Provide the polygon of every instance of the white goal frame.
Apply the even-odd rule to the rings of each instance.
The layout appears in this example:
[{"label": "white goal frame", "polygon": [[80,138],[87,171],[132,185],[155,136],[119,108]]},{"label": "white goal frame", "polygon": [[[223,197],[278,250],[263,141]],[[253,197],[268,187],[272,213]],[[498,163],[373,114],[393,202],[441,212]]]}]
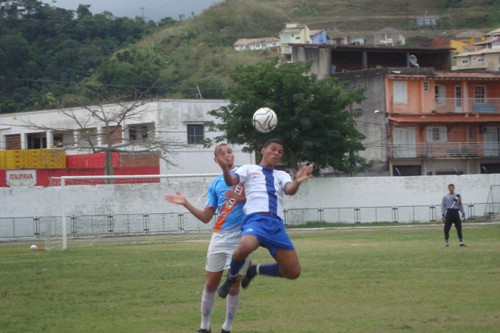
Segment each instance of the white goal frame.
[{"label": "white goal frame", "polygon": [[[210,177],[214,178],[221,174],[219,173],[200,173],[196,174],[162,174],[134,175],[124,175],[102,176],[69,176],[53,177],[60,180],[60,186],[62,191],[64,191],[64,187],[67,185],[67,181],[74,180],[106,180],[129,179],[165,179],[188,178],[201,178]],[[62,242],[62,250],[66,250],[68,247],[68,237],[67,232],[68,228],[67,223],[66,208],[64,204],[61,208]],[[113,183],[108,185],[113,186]]]}]

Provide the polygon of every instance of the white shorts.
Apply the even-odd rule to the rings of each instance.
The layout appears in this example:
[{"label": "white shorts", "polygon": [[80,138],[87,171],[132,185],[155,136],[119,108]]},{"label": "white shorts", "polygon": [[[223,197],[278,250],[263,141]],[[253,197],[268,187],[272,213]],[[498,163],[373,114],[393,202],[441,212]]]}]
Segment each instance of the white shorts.
[{"label": "white shorts", "polygon": [[[206,271],[213,272],[220,272],[229,269],[233,252],[238,246],[241,236],[241,231],[236,231],[238,232],[213,233],[207,253],[206,264]],[[246,274],[249,264],[249,257],[239,272],[242,275]]]}]

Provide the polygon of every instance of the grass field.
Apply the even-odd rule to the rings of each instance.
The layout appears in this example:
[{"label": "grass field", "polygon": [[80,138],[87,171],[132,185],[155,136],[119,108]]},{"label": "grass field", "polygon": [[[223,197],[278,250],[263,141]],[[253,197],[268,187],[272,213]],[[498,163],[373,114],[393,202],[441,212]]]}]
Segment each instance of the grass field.
[{"label": "grass field", "polygon": [[[261,277],[256,278],[248,290],[243,291],[232,333],[241,332],[426,332],[500,332],[500,225],[479,225],[467,224],[463,230],[467,248],[459,248],[454,228],[450,248],[444,248],[441,227],[363,229],[359,230],[338,228],[332,231],[290,231],[299,254],[303,270],[301,277],[294,281]],[[88,246],[72,247],[65,251],[30,252],[28,243],[0,244],[0,332],[196,332],[200,321],[199,309],[201,292],[204,281],[204,262],[208,240],[172,243],[157,237],[147,243],[133,242],[127,239]],[[218,298],[212,318],[213,332],[218,333],[223,321],[225,304]],[[267,262],[270,258],[266,251],[260,249],[253,257],[256,262]]]}]

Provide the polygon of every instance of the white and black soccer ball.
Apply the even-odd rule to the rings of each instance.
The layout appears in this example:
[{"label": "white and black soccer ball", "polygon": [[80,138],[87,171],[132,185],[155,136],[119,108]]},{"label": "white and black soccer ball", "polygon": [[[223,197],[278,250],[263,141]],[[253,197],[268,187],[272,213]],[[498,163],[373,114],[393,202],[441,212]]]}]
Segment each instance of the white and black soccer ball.
[{"label": "white and black soccer ball", "polygon": [[267,107],[262,107],[255,111],[252,120],[253,125],[256,130],[262,133],[267,133],[275,129],[278,122],[278,118],[275,112],[271,109]]}]

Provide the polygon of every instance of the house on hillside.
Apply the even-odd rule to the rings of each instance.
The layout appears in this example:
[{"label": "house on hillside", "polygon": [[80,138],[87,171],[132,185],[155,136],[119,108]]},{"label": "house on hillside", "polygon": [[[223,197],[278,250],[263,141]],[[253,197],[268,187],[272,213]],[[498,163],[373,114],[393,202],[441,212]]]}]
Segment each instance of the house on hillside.
[{"label": "house on hillside", "polygon": [[310,36],[312,45],[313,44],[329,44],[332,42],[331,41],[327,34],[325,30],[310,30]]},{"label": "house on hillside", "polygon": [[386,27],[373,33],[373,45],[397,46],[401,46],[405,45],[405,38],[403,34],[398,30],[390,27]]},{"label": "house on hillside", "polygon": [[364,45],[368,44],[372,40],[373,36],[370,36],[358,35],[354,33],[350,32],[337,32],[332,39],[332,44],[337,45]]},{"label": "house on hillside", "polygon": [[484,48],[480,50],[472,52],[466,52],[454,55],[456,62],[455,66],[452,67],[452,70],[458,71],[469,70],[476,70],[493,71],[500,72],[500,47],[498,48]]},{"label": "house on hillside", "polygon": [[307,25],[303,25],[298,23],[286,23],[285,28],[281,30],[279,35],[280,37],[281,53],[283,58],[287,61],[291,60],[291,55],[292,51],[291,44],[299,43],[302,44],[312,44],[311,34],[309,29]]},{"label": "house on hillside", "polygon": [[450,41],[450,47],[454,48],[456,53],[468,52],[475,51],[479,48],[476,44],[482,42],[484,39],[484,33],[479,31],[473,30],[468,30],[457,34],[455,38]]},{"label": "house on hillside", "polygon": [[484,40],[475,44],[476,45],[489,49],[491,49],[500,48],[500,28],[494,30],[489,32],[483,36]]},{"label": "house on hillside", "polygon": [[280,39],[276,37],[264,37],[260,38],[244,39],[239,39],[232,45],[236,51],[250,51],[269,50],[273,52],[278,52],[280,48]]}]

